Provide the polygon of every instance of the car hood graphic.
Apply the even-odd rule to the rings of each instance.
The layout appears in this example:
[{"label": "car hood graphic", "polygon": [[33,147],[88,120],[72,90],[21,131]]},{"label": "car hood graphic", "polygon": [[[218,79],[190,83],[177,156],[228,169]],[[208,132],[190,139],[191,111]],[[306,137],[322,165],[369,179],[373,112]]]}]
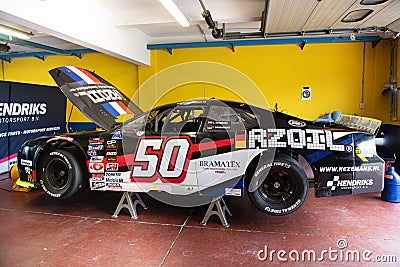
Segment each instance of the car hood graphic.
[{"label": "car hood graphic", "polygon": [[121,92],[111,84],[93,72],[80,68],[72,66],[63,66],[48,71],[60,89],[64,94],[82,113],[101,127],[107,130],[111,129],[121,115],[132,114],[134,117],[144,112],[140,108],[133,103]]}]

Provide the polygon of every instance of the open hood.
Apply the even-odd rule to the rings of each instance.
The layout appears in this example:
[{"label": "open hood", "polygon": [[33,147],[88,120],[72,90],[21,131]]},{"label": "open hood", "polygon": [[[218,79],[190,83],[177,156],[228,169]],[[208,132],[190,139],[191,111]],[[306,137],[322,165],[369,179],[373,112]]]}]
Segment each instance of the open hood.
[{"label": "open hood", "polygon": [[93,72],[80,68],[72,66],[63,66],[48,71],[66,97],[84,114],[95,123],[104,129],[109,130],[116,123],[119,116],[127,114],[132,114],[135,116],[143,113],[141,109],[130,101],[124,94],[108,82]]}]

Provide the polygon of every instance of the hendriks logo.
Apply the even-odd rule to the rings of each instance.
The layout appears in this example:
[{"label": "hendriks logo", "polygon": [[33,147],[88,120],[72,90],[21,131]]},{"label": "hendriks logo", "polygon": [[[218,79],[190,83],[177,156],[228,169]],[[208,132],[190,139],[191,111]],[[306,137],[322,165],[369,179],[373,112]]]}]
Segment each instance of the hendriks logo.
[{"label": "hendriks logo", "polygon": [[333,177],[333,180],[327,181],[327,187],[331,187],[331,191],[337,190],[336,189],[337,187],[341,187],[341,189],[353,189],[357,187],[363,187],[372,186],[373,184],[373,179],[368,179],[340,180],[340,177],[336,175],[336,176]]},{"label": "hendriks logo", "polygon": [[26,116],[41,115],[45,115],[47,111],[47,107],[46,103],[0,103],[0,116]]},{"label": "hendriks logo", "polygon": [[331,187],[332,192],[333,191],[336,190],[336,187],[340,177],[339,176],[335,176],[332,178],[334,179],[327,182],[327,187]]}]

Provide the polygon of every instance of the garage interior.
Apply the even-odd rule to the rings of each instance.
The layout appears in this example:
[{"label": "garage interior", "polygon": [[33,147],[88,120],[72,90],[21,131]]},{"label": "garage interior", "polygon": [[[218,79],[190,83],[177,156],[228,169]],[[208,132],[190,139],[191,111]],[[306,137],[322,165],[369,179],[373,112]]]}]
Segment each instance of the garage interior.
[{"label": "garage interior", "polygon": [[[173,0],[190,24],[181,26],[159,1],[125,0],[109,1],[103,0],[69,1],[63,4],[48,0],[0,1],[0,26],[25,35],[10,37],[11,33],[0,33],[1,81],[56,86],[48,71],[59,66],[76,66],[95,71],[132,99],[143,110],[169,103],[201,98],[211,98],[242,101],[246,83],[233,77],[232,72],[246,77],[264,96],[269,108],[312,121],[325,114],[336,111],[378,119],[384,124],[399,126],[397,95],[400,63],[398,38],[400,30],[400,0],[283,0],[219,0]],[[40,188],[25,192],[12,192],[13,183],[7,171],[0,175],[0,266],[110,266],[184,266],[280,265],[284,260],[278,260],[278,251],[333,250],[366,252],[373,261],[346,261],[341,259],[294,262],[289,259],[287,263],[308,266],[398,266],[400,259],[399,204],[382,200],[380,193],[374,193],[322,198],[314,198],[314,189],[310,187],[305,204],[294,213],[284,216],[269,216],[257,210],[247,198],[224,198],[233,216],[228,216],[229,228],[223,226],[217,216],[212,216],[206,225],[200,225],[208,205],[197,207],[176,207],[162,203],[145,194],[140,194],[149,209],[138,206],[138,219],[132,219],[127,209],[123,209],[117,219],[111,217],[119,202],[121,192],[88,191],[73,199],[59,200],[49,197]],[[71,127],[81,128],[93,123],[67,100],[65,118]],[[311,96],[306,99],[301,95],[304,88],[311,88]],[[212,67],[205,69],[204,62],[212,63]]]}]

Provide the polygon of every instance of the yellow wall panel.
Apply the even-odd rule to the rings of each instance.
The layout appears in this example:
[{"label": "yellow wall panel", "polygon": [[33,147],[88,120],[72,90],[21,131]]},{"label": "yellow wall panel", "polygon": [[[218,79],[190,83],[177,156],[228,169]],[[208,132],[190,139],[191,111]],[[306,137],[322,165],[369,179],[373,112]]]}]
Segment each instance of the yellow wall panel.
[{"label": "yellow wall panel", "polygon": [[[390,57],[390,43],[382,41],[376,48],[372,48],[371,43],[366,43],[366,48],[364,71],[364,108],[360,109],[359,105],[362,99],[362,79],[364,43],[312,44],[307,44],[302,51],[298,45],[243,46],[235,48],[235,53],[229,48],[222,47],[212,48],[175,49],[171,55],[165,50],[157,50],[151,52],[152,62],[151,67],[139,67],[139,80],[144,81],[154,74],[180,64],[199,61],[213,62],[226,65],[235,69],[247,76],[256,84],[269,103],[269,107],[273,107],[277,104],[279,110],[311,120],[327,112],[340,110],[346,113],[377,117],[384,119],[389,116],[382,110],[382,106],[387,106],[384,97],[380,96],[380,91],[388,75],[388,66]],[[310,101],[301,100],[301,90],[305,85],[312,88],[312,97]],[[186,91],[189,97],[196,94],[192,90],[199,90],[199,95],[204,88],[200,87],[192,87]],[[220,97],[218,90],[213,93],[213,89],[209,88],[206,95]],[[234,99],[233,95],[222,94],[223,99]],[[153,97],[160,97],[155,90]],[[220,77],[228,79],[233,77]],[[146,100],[141,99],[143,104]],[[163,103],[168,100],[164,98]],[[171,102],[175,98],[170,98]]]},{"label": "yellow wall panel", "polygon": [[213,84],[205,83],[190,83],[192,84],[187,84],[173,88],[165,94],[162,95],[158,100],[155,106],[160,105],[197,99],[206,98],[213,98],[226,100],[242,101],[242,99],[234,92],[224,87]]}]

